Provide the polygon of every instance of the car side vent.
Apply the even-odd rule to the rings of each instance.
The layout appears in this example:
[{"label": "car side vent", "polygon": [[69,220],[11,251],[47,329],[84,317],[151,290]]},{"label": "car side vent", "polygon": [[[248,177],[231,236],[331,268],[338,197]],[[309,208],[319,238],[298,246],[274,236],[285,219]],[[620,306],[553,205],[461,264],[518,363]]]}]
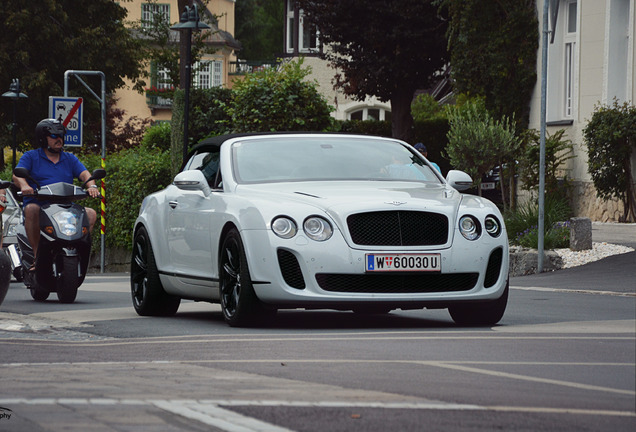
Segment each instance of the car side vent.
[{"label": "car side vent", "polygon": [[295,256],[289,251],[282,249],[278,249],[277,253],[279,265],[283,278],[287,285],[293,288],[299,289],[303,289],[306,287],[300,266]]},{"label": "car side vent", "polygon": [[499,277],[501,269],[503,254],[502,248],[496,248],[491,254],[488,263],[485,276],[484,283],[484,288],[489,288],[495,285]]}]

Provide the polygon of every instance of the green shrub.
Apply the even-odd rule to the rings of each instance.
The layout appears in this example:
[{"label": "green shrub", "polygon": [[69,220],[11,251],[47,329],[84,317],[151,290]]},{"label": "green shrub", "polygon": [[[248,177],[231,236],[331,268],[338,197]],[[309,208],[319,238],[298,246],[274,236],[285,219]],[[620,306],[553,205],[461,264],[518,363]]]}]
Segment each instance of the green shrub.
[{"label": "green shrub", "polygon": [[[143,199],[150,194],[164,188],[172,182],[169,152],[155,149],[150,149],[142,145],[138,147],[125,150],[107,157],[106,166],[107,176],[104,180],[105,184],[105,230],[106,246],[111,247],[121,247],[130,249],[132,244],[132,229]],[[83,161],[89,172],[101,166],[101,161],[99,157],[84,157]],[[100,215],[100,204],[98,200],[85,200],[82,204],[92,206]],[[93,232],[94,244],[99,240],[99,215],[98,221]]]},{"label": "green shrub", "polygon": [[304,131],[323,131],[330,127],[332,120],[330,114],[332,108],[318,91],[316,81],[306,81],[305,79],[311,72],[311,68],[302,68],[303,59],[283,63],[278,69],[268,68],[247,75],[244,80],[236,82],[233,87],[233,97],[228,110],[234,132]]},{"label": "green shrub", "polygon": [[597,106],[590,120],[583,130],[584,138],[587,145],[588,155],[588,169],[599,197],[606,199],[618,198],[624,203],[624,214],[620,221],[636,222],[636,189],[632,175],[631,157],[636,147],[636,106],[625,103],[620,106],[615,99],[612,106]]},{"label": "green shrub", "polygon": [[162,151],[166,151],[170,149],[171,137],[171,126],[170,122],[160,122],[148,128],[142,139],[142,145],[149,149],[153,149]]},{"label": "green shrub", "polygon": [[[552,196],[546,196],[544,203],[544,248],[549,249],[567,247],[569,246],[569,223],[567,223],[572,213],[566,197]],[[511,244],[533,248],[538,248],[538,227],[539,211],[537,202],[530,201],[521,205],[514,211],[507,211],[505,214],[505,222],[509,240]]]}]

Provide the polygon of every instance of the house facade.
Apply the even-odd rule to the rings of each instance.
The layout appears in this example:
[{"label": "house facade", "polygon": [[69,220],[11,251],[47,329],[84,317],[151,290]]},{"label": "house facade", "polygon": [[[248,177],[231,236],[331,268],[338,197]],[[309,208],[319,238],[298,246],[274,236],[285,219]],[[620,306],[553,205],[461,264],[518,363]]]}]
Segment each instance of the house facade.
[{"label": "house facade", "polygon": [[391,106],[389,102],[382,102],[374,97],[368,97],[363,101],[357,101],[346,96],[343,92],[334,90],[332,81],[337,72],[320,58],[321,51],[328,48],[321,45],[319,30],[307,23],[304,19],[302,11],[296,4],[295,0],[285,0],[285,38],[283,50],[285,57],[290,59],[304,57],[304,64],[312,68],[312,73],[309,78],[317,81],[319,92],[326,97],[328,103],[336,109],[331,115],[338,120],[391,120]]},{"label": "house facade", "polygon": [[[235,51],[240,47],[237,41],[233,38],[235,18],[235,0],[210,0],[206,5],[199,0],[194,0],[198,7],[199,14],[206,23],[217,23],[211,25],[212,29],[211,34],[204,42],[214,48],[215,52],[211,54],[206,54],[197,65],[193,65],[192,88],[209,88],[218,86],[231,87],[231,80],[229,72],[236,61]],[[132,89],[132,82],[126,87],[116,91],[117,105],[126,111],[126,116],[136,116],[140,118],[150,118],[153,122],[171,120],[172,112],[172,101],[169,96],[172,85],[166,82],[167,72],[159,69],[154,65],[150,65],[150,79],[146,79],[147,87],[150,91],[142,94]],[[159,0],[155,2],[150,2],[142,0],[120,1],[120,5],[128,10],[128,20],[133,22],[141,20],[148,23],[159,14],[167,17],[170,23],[178,23],[182,12],[178,9],[178,0]],[[171,37],[177,44],[180,36],[178,31],[171,30]]]},{"label": "house facade", "polygon": [[[623,213],[623,204],[617,200],[607,201],[598,198],[587,168],[587,150],[583,136],[583,130],[590,119],[597,105],[611,105],[615,99],[621,104],[627,102],[634,105],[636,98],[636,81],[634,32],[636,11],[635,0],[550,0],[549,27],[550,31],[547,67],[547,93],[546,122],[548,135],[564,128],[569,139],[574,143],[576,157],[567,161],[566,174],[572,184],[572,206],[576,216],[587,217],[595,221],[617,221]],[[541,51],[538,56],[537,73],[538,78],[531,104],[530,127],[539,130],[541,123]],[[540,34],[542,34],[544,0],[537,0]],[[636,167],[636,151],[632,155],[632,167]],[[636,171],[631,174],[636,179]]]}]

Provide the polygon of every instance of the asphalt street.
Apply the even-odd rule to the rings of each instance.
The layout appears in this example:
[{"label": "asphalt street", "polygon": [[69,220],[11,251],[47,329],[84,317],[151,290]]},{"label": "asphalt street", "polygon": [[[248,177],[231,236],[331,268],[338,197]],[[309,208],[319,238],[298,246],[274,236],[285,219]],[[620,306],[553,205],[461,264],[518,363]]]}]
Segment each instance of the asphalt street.
[{"label": "asphalt street", "polygon": [[[19,284],[14,283],[0,311],[0,431],[23,432],[73,431],[113,432],[144,431],[275,431],[444,431],[489,432],[493,430],[540,431],[619,431],[636,429],[635,349],[636,321],[636,251],[570,269],[511,279],[511,301],[501,324],[487,329],[457,328],[445,310],[400,311],[380,317],[361,317],[351,313],[320,311],[282,311],[269,327],[236,330],[225,325],[218,305],[185,301],[173,318],[138,317],[131,306],[127,274],[89,275],[75,304],[63,305],[54,300],[36,304]],[[636,225],[593,224],[593,240],[636,247]]]}]

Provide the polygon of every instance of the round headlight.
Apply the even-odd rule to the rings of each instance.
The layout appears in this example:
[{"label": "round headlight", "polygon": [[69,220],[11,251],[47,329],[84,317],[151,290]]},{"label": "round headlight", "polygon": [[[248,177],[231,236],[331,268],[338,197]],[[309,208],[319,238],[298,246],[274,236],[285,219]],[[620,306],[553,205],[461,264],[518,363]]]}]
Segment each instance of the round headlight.
[{"label": "round headlight", "polygon": [[501,234],[502,230],[502,229],[501,225],[499,221],[495,216],[490,215],[486,217],[485,222],[485,229],[488,233],[490,235],[493,237],[497,237]]},{"label": "round headlight", "polygon": [[320,217],[315,216],[311,216],[304,221],[303,228],[306,235],[310,238],[316,241],[325,241],[329,239],[333,235],[333,230],[330,223],[326,220]]},{"label": "round headlight", "polygon": [[56,223],[60,232],[67,236],[72,236],[76,234],[78,230],[78,220],[76,216],[73,212],[67,211],[61,211],[54,214],[52,218]]},{"label": "round headlight", "polygon": [[287,239],[291,238],[295,236],[297,232],[297,227],[295,222],[289,218],[280,216],[274,219],[271,224],[271,228],[274,233],[278,236],[282,238]]},{"label": "round headlight", "polygon": [[461,233],[466,239],[470,240],[474,240],[478,239],[481,233],[481,229],[478,221],[471,216],[463,216],[459,221],[459,228]]}]

